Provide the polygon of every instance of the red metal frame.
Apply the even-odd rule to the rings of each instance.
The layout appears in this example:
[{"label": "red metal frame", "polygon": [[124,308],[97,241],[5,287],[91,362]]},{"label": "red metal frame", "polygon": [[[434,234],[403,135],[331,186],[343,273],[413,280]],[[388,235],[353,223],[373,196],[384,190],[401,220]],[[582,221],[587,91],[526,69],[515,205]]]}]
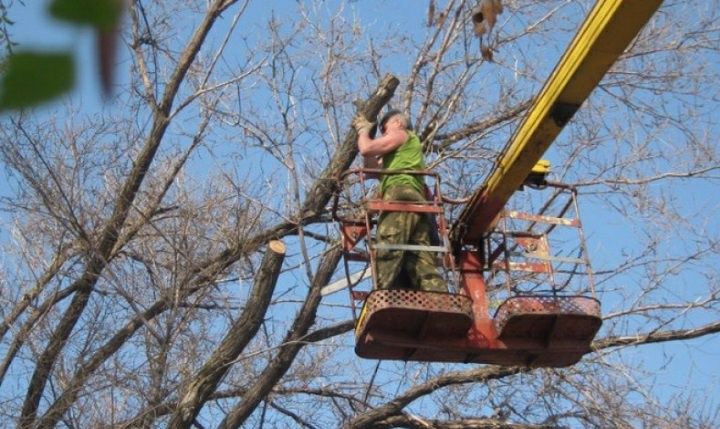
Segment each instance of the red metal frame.
[{"label": "red metal frame", "polygon": [[[425,204],[385,201],[369,198],[363,200],[363,219],[339,216],[337,196],[332,213],[342,224],[343,247],[346,255],[346,270],[350,261],[366,258],[373,273],[373,291],[368,293],[350,289],[356,326],[356,351],[359,356],[378,359],[487,363],[507,365],[548,366],[554,367],[574,364],[589,350],[590,343],[601,324],[599,302],[592,297],[576,296],[559,296],[555,291],[553,261],[545,235],[560,226],[577,229],[585,259],[572,259],[585,263],[592,292],[592,276],[573,189],[557,185],[559,191],[569,191],[571,198],[555,216],[507,211],[501,213],[498,220],[508,219],[547,226],[545,232],[537,233],[499,229],[500,245],[493,249],[489,243],[479,247],[464,245],[457,254],[459,268],[455,271],[455,259],[450,251],[438,177],[428,172],[411,172],[436,177],[436,186],[434,198]],[[375,216],[383,211],[405,211],[436,214],[443,240],[449,248],[445,259],[449,268],[459,274],[459,295],[416,291],[375,291],[375,253],[370,246],[364,253],[355,250],[361,239],[370,240]],[[545,296],[515,296],[511,281],[513,272],[543,273],[552,276],[551,285],[553,293]],[[493,278],[503,272],[510,296],[492,316],[489,311],[486,275]],[[382,170],[357,169],[347,172],[343,178],[359,175],[358,182],[364,187],[366,174],[384,174]],[[542,259],[538,262],[515,262],[510,259],[514,253]],[[364,300],[363,310],[359,318],[355,313],[355,299]],[[570,208],[574,208],[575,218],[567,218],[566,214]]]},{"label": "red metal frame", "polygon": [[[441,180],[438,174],[428,170],[396,170],[390,171],[379,169],[357,168],[345,171],[339,178],[340,183],[354,183],[359,185],[360,204],[355,208],[362,211],[362,215],[358,217],[348,216],[340,213],[340,191],[335,194],[332,210],[332,217],[340,223],[346,276],[350,292],[353,317],[357,322],[357,309],[355,305],[355,300],[364,300],[367,296],[367,292],[359,292],[354,290],[355,284],[351,281],[350,276],[349,262],[368,262],[372,273],[372,290],[376,289],[376,253],[367,244],[371,236],[378,215],[383,212],[399,211],[430,214],[434,214],[442,244],[446,249],[446,254],[443,260],[443,265],[452,276],[456,273],[454,257],[452,258],[450,245],[448,237],[448,228],[449,224],[445,218],[443,205],[445,201],[442,196],[441,185]],[[383,175],[396,175],[403,174],[426,177],[433,180],[432,186],[428,188],[430,198],[425,202],[390,201],[375,197],[369,197],[371,190],[367,180],[379,177]],[[366,250],[358,252],[354,249],[365,238]]]}]

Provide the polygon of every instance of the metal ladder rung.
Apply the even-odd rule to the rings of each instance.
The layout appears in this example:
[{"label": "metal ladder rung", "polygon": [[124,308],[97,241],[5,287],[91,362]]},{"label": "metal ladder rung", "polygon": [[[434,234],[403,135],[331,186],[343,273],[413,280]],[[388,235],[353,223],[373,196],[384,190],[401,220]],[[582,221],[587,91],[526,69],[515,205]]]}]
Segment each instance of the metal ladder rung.
[{"label": "metal ladder rung", "polygon": [[538,253],[530,252],[509,252],[510,256],[522,257],[543,260],[548,261],[552,261],[568,263],[581,264],[585,265],[588,263],[585,259],[577,258],[564,257],[543,255]]},{"label": "metal ladder rung", "polygon": [[532,214],[511,210],[513,211],[505,211],[502,213],[503,217],[527,221],[531,221],[546,224],[560,225],[570,227],[580,228],[581,226],[579,219],[575,218],[567,218]]}]

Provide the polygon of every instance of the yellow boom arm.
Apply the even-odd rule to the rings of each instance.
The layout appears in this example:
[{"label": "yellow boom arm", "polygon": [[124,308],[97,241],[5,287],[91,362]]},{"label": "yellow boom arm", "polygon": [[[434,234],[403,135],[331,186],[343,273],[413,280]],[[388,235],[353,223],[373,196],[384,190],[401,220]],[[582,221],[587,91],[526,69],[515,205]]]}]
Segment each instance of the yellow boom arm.
[{"label": "yellow boom arm", "polygon": [[576,111],[658,8],[663,0],[598,0],[516,131],[501,154],[492,172],[488,175],[484,184],[473,196],[452,228],[450,237],[454,244],[476,244],[493,225],[494,220],[512,195],[520,186],[544,153]]}]

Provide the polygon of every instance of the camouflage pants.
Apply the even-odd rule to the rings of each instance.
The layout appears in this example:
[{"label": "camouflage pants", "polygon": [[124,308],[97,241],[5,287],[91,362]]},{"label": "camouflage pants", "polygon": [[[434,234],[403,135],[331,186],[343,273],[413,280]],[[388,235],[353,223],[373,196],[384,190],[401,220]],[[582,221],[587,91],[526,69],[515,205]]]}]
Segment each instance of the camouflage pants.
[{"label": "camouflage pants", "polygon": [[[381,249],[377,253],[377,288],[382,289],[418,289],[426,291],[448,292],[447,284],[440,274],[432,252],[426,251],[392,250]],[[431,228],[426,216],[420,213],[398,212],[385,212],[380,215],[377,233],[378,243],[397,245],[407,244],[431,246]],[[386,190],[383,199],[394,201],[425,201],[424,197],[415,189],[409,186],[395,185]]]}]

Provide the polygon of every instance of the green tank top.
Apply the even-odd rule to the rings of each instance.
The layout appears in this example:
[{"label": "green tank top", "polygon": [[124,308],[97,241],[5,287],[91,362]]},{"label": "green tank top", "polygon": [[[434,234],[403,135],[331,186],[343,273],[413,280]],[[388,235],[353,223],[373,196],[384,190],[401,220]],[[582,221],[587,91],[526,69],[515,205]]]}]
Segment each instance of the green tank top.
[{"label": "green tank top", "polygon": [[[387,170],[423,170],[425,167],[422,146],[418,137],[412,132],[408,131],[408,140],[397,149],[383,156],[383,168]],[[384,175],[381,184],[381,190],[384,195],[389,187],[397,185],[406,185],[414,188],[424,195],[424,181],[423,176],[400,174]]]}]

